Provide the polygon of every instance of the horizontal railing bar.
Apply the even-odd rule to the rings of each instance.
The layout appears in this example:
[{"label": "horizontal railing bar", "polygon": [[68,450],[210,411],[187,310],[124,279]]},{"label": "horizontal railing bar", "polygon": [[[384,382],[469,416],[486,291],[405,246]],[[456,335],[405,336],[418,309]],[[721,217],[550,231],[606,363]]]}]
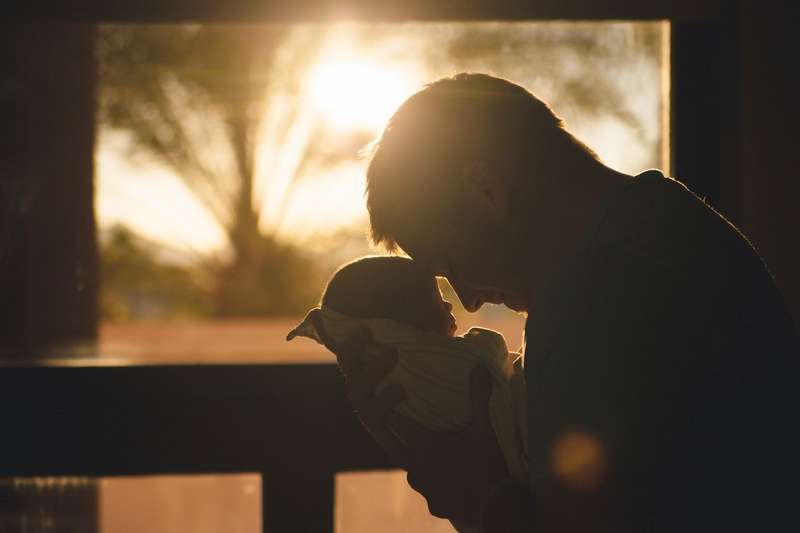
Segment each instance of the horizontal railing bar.
[{"label": "horizontal railing bar", "polygon": [[343,380],[335,365],[165,365],[71,366],[65,362],[47,365],[5,366],[0,369],[0,476],[71,475],[105,476],[180,473],[271,471],[280,476],[303,471],[311,475],[342,471],[390,468],[387,459],[358,422],[346,400]]}]

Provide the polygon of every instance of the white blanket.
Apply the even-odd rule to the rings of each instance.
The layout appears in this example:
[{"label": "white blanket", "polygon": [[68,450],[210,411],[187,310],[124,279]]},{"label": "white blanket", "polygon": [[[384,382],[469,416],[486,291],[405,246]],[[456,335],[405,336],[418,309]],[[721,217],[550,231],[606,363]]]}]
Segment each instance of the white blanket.
[{"label": "white blanket", "polygon": [[[326,308],[312,310],[303,322],[286,337],[288,341],[297,336],[305,336],[323,344],[325,334],[334,345],[349,337],[362,327],[368,327],[375,343],[396,349],[399,362],[379,386],[378,391],[390,384],[400,384],[405,388],[407,399],[395,408],[398,413],[416,421],[430,429],[442,431],[463,429],[470,423],[471,407],[469,377],[476,364],[483,363],[490,372],[493,382],[489,403],[490,419],[510,474],[520,482],[527,483],[528,475],[526,418],[525,414],[526,396],[522,357],[515,353],[509,353],[503,336],[497,332],[480,328],[472,328],[462,337],[451,337],[419,330],[413,327],[388,319],[361,319],[348,316]],[[316,313],[321,320],[324,332],[318,332],[311,317]],[[364,355],[365,360],[374,355],[367,351]]]}]

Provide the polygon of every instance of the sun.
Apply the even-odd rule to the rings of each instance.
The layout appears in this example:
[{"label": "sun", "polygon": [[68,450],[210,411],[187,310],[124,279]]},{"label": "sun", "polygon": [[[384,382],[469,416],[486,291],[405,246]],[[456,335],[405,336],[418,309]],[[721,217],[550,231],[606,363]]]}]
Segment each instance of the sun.
[{"label": "sun", "polygon": [[402,65],[383,62],[353,53],[348,53],[324,58],[312,67],[309,74],[310,90],[309,94],[310,102],[330,127],[338,130],[363,129],[373,131],[380,131],[399,105],[418,88],[418,78],[412,70]]}]

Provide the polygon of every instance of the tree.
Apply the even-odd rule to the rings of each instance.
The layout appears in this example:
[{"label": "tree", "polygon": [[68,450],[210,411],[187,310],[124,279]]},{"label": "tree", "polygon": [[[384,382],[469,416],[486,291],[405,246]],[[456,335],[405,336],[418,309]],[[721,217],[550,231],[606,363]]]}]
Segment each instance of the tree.
[{"label": "tree", "polygon": [[[283,26],[104,26],[99,29],[100,99],[99,120],[102,125],[128,132],[132,153],[146,154],[169,166],[225,231],[231,251],[229,260],[215,263],[217,283],[215,309],[221,315],[282,313],[295,310],[313,299],[314,283],[302,282],[303,278],[315,278],[311,262],[300,250],[277,241],[274,234],[262,226],[262,199],[257,193],[259,173],[284,182],[282,189],[289,192],[306,164],[317,158],[331,156],[315,151],[323,129],[302,103],[302,74],[321,42],[319,32],[290,30]],[[259,146],[266,135],[274,152],[282,154],[281,164],[259,169]],[[278,203],[275,225],[280,223],[282,201]]]}]

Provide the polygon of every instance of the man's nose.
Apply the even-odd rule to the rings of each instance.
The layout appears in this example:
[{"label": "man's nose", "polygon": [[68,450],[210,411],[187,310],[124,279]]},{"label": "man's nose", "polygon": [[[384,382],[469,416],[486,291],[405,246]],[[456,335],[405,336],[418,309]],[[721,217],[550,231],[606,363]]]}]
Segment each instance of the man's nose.
[{"label": "man's nose", "polygon": [[466,298],[462,298],[462,302],[465,308],[469,312],[475,312],[479,310],[482,306],[484,302],[481,296],[477,294],[472,294]]},{"label": "man's nose", "polygon": [[447,300],[444,300],[445,308],[447,311],[448,312],[452,312],[453,307],[451,302]]}]

